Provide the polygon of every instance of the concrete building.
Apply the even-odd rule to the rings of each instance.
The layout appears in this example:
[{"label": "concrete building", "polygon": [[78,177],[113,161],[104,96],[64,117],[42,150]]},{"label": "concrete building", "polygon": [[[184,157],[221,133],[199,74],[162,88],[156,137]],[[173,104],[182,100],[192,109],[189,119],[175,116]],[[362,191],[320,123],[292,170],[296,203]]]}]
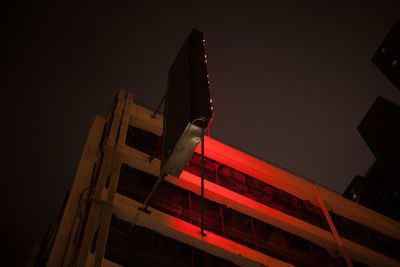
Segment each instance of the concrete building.
[{"label": "concrete building", "polygon": [[40,266],[255,266],[382,266],[400,266],[400,223],[373,211],[328,190],[280,169],[211,138],[205,136],[205,183],[204,188],[205,204],[204,223],[206,236],[200,234],[200,153],[198,147],[180,177],[167,176],[152,199],[148,211],[141,211],[142,204],[160,173],[160,145],[163,128],[163,117],[159,114],[152,118],[153,111],[134,103],[132,94],[120,90],[107,117],[96,116],[90,131],[82,155],[73,185],[54,236],[45,242],[33,253],[30,264]]}]

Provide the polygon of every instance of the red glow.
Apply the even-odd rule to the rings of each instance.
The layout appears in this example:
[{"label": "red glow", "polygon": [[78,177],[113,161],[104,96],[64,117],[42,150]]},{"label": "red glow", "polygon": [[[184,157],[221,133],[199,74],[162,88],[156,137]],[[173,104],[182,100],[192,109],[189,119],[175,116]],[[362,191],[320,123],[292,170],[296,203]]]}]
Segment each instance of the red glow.
[{"label": "red glow", "polygon": [[207,63],[207,59],[205,59],[205,63]]},{"label": "red glow", "polygon": [[[206,198],[219,203],[222,203],[233,208],[238,211],[265,222],[277,221],[284,222],[286,227],[288,225],[303,228],[304,227],[310,227],[319,232],[324,238],[334,242],[332,237],[329,232],[327,232],[315,226],[309,226],[308,223],[302,221],[296,218],[269,207],[253,200],[207,180],[204,180],[204,193]],[[184,170],[179,177],[167,176],[165,179],[169,182],[197,194],[200,194],[201,186],[201,178]]]},{"label": "red glow", "polygon": [[[258,159],[244,153],[206,136],[205,139],[205,156],[226,165],[255,178],[263,182],[271,185],[303,199],[309,199],[313,204],[318,205],[315,200],[314,196],[309,183],[296,176]],[[195,151],[201,154],[200,145],[198,145]],[[312,201],[310,198],[312,196]]]},{"label": "red glow", "polygon": [[210,99],[210,103],[214,102],[212,101],[214,100]]}]

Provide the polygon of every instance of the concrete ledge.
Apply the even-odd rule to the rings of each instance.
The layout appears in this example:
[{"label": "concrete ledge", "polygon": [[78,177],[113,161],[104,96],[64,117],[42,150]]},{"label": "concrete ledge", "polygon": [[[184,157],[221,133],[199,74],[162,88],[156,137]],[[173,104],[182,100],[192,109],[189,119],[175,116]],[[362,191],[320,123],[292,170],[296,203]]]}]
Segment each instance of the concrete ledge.
[{"label": "concrete ledge", "polygon": [[199,227],[149,207],[151,214],[141,213],[137,217],[137,209],[143,205],[138,202],[117,193],[114,200],[115,207],[114,212],[118,218],[130,222],[136,221],[136,225],[142,226],[148,228],[161,234],[189,245],[197,248],[213,255],[227,260],[241,266],[278,266],[294,266],[259,252],[208,231],[205,231],[206,236],[201,236]]}]

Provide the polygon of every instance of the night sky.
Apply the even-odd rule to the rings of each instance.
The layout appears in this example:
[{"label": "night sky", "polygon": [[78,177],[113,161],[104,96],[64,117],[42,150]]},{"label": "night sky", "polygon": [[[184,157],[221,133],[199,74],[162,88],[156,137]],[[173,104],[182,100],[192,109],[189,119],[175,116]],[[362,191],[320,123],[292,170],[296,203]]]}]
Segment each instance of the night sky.
[{"label": "night sky", "polygon": [[316,182],[341,194],[356,174],[364,175],[375,159],[355,129],[378,94],[400,105],[400,93],[371,62],[371,58],[399,15],[400,1],[229,1],[170,3],[147,1],[122,1],[108,5],[98,2],[77,5],[68,1],[64,4],[29,4],[2,9],[3,64],[1,94],[5,151],[3,150],[1,189],[1,231],[4,259],[10,262],[9,266],[23,266],[35,242],[40,242],[49,223],[54,223],[66,192],[71,186],[89,128],[96,114],[105,115],[118,88],[134,93],[136,101],[155,108],[166,90],[168,68],[193,26],[205,33],[207,54],[215,116],[210,136]]}]

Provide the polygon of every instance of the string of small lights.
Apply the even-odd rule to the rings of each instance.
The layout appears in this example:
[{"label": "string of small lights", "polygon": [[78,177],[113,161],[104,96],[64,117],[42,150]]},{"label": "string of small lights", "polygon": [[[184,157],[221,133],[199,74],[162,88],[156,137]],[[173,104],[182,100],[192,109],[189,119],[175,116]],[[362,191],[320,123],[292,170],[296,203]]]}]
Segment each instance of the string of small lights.
[{"label": "string of small lights", "polygon": [[[213,100],[210,94],[210,100],[212,115],[211,119],[207,127],[207,136],[210,137],[210,126],[212,122],[214,117],[214,113]],[[204,38],[203,40],[204,52],[205,62],[207,66],[208,61],[207,59],[206,46],[206,42]],[[210,80],[210,76],[208,72],[207,75],[207,79],[209,91],[211,91]],[[206,68],[207,70],[207,67]]]}]

